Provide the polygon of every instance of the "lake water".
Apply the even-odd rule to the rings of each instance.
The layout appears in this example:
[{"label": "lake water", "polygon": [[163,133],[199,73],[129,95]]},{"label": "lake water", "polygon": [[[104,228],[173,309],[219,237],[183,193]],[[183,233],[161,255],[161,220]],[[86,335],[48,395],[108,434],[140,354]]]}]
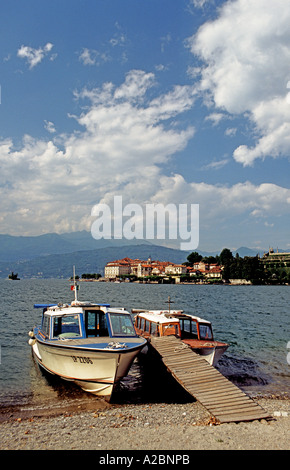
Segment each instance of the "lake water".
[{"label": "lake water", "polygon": [[[218,367],[223,374],[248,393],[252,395],[265,395],[272,394],[289,396],[290,366],[287,361],[287,356],[290,352],[290,335],[289,320],[290,286],[232,286],[188,285],[158,285],[152,284],[80,282],[79,299],[104,303],[109,303],[113,306],[125,307],[129,311],[133,308],[166,309],[168,296],[174,301],[172,307],[204,318],[212,322],[215,339],[228,342],[229,348],[220,361]],[[46,377],[34,362],[28,342],[28,332],[35,324],[39,324],[42,310],[33,308],[34,303],[47,303],[70,302],[73,298],[69,282],[64,280],[35,280],[14,281],[0,280],[1,309],[0,342],[1,352],[0,375],[0,407],[15,405],[26,405],[40,406],[45,403],[61,403],[68,400],[86,399],[91,400],[92,396],[85,393],[72,384],[56,379]],[[137,360],[133,365],[127,377],[122,382],[120,392],[113,398],[118,402],[159,401],[167,397],[169,388],[173,395],[170,399],[177,400],[176,391],[160,380],[156,387],[155,378],[146,373]]]}]

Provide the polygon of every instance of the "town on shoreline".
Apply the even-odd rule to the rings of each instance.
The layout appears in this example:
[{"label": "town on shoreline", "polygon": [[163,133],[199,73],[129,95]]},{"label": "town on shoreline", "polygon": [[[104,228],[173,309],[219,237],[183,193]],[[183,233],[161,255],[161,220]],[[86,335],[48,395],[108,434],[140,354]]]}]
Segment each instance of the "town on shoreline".
[{"label": "town on shoreline", "polygon": [[233,256],[232,252],[225,247],[219,255],[215,256],[204,257],[197,252],[191,252],[184,263],[178,264],[167,261],[152,260],[150,256],[147,260],[133,259],[126,257],[122,259],[107,262],[104,272],[104,277],[96,273],[91,274],[87,273],[82,274],[80,281],[118,282],[153,283],[174,284],[220,284],[243,285],[273,285],[277,284],[290,285],[290,253],[286,252],[275,252],[271,249],[261,257],[258,255],[254,257],[246,256],[243,258],[237,254]]}]

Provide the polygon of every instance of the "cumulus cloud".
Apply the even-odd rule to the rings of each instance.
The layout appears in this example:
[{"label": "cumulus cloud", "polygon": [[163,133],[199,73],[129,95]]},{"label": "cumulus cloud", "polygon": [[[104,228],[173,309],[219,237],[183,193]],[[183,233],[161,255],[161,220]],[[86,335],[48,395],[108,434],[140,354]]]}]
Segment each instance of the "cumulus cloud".
[{"label": "cumulus cloud", "polygon": [[290,4],[282,0],[276,0],[272,2],[265,0],[254,2],[250,0],[227,1],[220,9],[218,18],[214,21],[205,23],[193,37],[188,40],[192,53],[200,58],[203,64],[201,71],[200,89],[207,103],[211,102],[217,109],[226,111],[234,115],[239,114],[247,114],[255,129],[256,141],[252,147],[242,144],[233,154],[236,161],[244,165],[252,165],[257,158],[288,156],[290,149],[289,131],[290,121],[290,107],[287,101],[287,91],[286,87],[290,76],[290,31],[289,27],[290,15]]},{"label": "cumulus cloud", "polygon": [[[33,68],[37,65],[49,54],[53,47],[52,43],[48,42],[44,47],[40,47],[37,49],[27,46],[22,45],[19,49],[17,53],[18,57],[19,57],[26,60],[29,65],[30,70],[31,69]],[[55,58],[55,55],[52,57]]]},{"label": "cumulus cloud", "polygon": [[[155,86],[155,75],[138,70],[132,70],[118,87],[111,83],[105,83],[99,88],[81,90],[74,94],[80,102],[89,101],[81,115],[71,116],[77,123],[78,130],[68,135],[56,135],[54,140],[40,140],[28,135],[24,136],[22,144],[15,149],[12,139],[0,140],[0,161],[1,233],[11,233],[11,226],[17,227],[17,234],[36,234],[49,231],[61,232],[90,229],[94,219],[91,215],[92,208],[99,203],[111,204],[115,195],[122,195],[124,204],[132,203],[187,204],[200,204],[201,239],[203,244],[214,226],[216,235],[220,229],[221,238],[228,221],[233,217],[250,217],[257,224],[262,217],[264,228],[269,216],[272,224],[276,215],[289,213],[290,190],[274,185],[255,185],[247,182],[230,186],[191,182],[179,174],[169,175],[164,174],[164,165],[185,148],[196,132],[192,126],[180,127],[176,118],[193,107],[196,96],[195,88],[187,86],[175,86],[165,94],[148,98],[148,91]],[[227,163],[226,159],[216,163],[216,169]],[[47,120],[48,129],[54,130],[53,124]]]},{"label": "cumulus cloud", "polygon": [[[46,141],[27,136],[23,138],[22,146],[16,150],[11,139],[0,142],[0,194],[5,202],[2,206],[2,231],[14,224],[23,233],[39,232],[41,227],[57,232],[89,227],[92,206],[103,198],[122,191],[129,200],[136,197],[136,187],[141,198],[150,198],[152,189],[157,186],[160,174],[160,165],[185,147],[194,134],[194,129],[190,127],[183,129],[171,128],[169,120],[193,104],[194,97],[190,88],[173,90],[159,99],[144,102],[144,95],[154,82],[154,76],[136,70],[128,74],[123,84],[116,88],[113,83],[104,84],[101,89],[83,90],[76,95],[79,100],[86,98],[90,104],[82,114],[73,117],[83,130],[64,136],[56,136],[55,141]],[[53,124],[47,121],[48,129],[54,130]]]}]

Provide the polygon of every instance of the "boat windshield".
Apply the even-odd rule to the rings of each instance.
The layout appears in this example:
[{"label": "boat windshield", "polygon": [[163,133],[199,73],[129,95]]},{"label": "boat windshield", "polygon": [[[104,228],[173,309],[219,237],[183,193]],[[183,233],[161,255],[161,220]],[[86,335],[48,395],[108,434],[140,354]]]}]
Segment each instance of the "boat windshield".
[{"label": "boat windshield", "polygon": [[105,336],[109,336],[106,317],[104,312],[100,310],[86,310],[85,313],[85,325],[86,333],[87,337],[94,336],[92,337]]},{"label": "boat windshield", "polygon": [[56,338],[77,337],[81,336],[80,323],[79,319],[79,315],[67,315],[63,316],[55,316],[53,319],[53,337]]},{"label": "boat windshield", "polygon": [[191,338],[198,339],[198,337],[197,324],[195,320],[191,318],[181,318],[180,321],[180,323],[182,338]]},{"label": "boat windshield", "polygon": [[109,316],[110,323],[112,336],[136,336],[136,334],[132,320],[131,316],[127,314],[114,313],[110,313]]},{"label": "boat windshield", "polygon": [[213,335],[212,330],[210,325],[204,324],[199,323],[200,340],[201,339],[206,339],[213,340]]}]

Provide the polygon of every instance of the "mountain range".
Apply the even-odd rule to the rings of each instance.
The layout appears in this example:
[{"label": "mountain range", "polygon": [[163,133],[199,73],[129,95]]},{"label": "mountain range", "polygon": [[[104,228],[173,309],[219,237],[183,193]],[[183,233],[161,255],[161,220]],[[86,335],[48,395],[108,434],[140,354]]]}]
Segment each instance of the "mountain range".
[{"label": "mountain range", "polygon": [[[187,260],[188,252],[153,244],[145,241],[108,240],[95,240],[88,231],[82,231],[70,233],[61,234],[51,233],[33,237],[4,235],[0,235],[0,278],[7,278],[12,271],[17,272],[20,278],[42,277],[47,278],[69,278],[72,274],[72,266],[76,265],[76,274],[89,273],[103,273],[106,262],[126,257],[144,259],[149,257],[163,261],[170,261],[174,263],[182,263]],[[244,247],[232,253],[238,252],[241,257],[248,256],[255,256],[258,251]],[[196,250],[203,256],[217,255],[219,252],[203,252]]]}]

